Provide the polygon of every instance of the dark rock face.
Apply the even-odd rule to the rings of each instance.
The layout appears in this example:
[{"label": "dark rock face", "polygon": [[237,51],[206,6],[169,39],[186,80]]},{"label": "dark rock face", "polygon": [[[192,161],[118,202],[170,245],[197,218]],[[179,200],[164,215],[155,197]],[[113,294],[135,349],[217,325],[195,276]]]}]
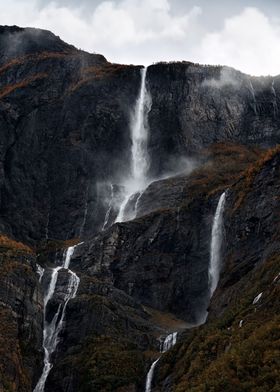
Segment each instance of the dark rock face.
[{"label": "dark rock face", "polygon": [[64,42],[52,33],[46,30],[42,30],[31,28],[21,28],[17,26],[0,26],[0,63],[1,65],[6,63],[12,59],[44,51],[61,52],[68,50],[76,50],[74,47]]},{"label": "dark rock face", "polygon": [[[174,313],[177,317],[182,318],[190,322],[196,322],[207,302],[208,290],[208,264],[204,262],[209,252],[209,223],[207,223],[208,214],[202,215],[203,207],[194,204],[192,216],[183,210],[177,209],[153,214],[145,218],[122,224],[117,224],[103,235],[96,237],[85,252],[80,265],[90,275],[106,278],[106,280],[112,282],[115,286],[145,305],[167,312]],[[191,262],[194,258],[197,262]],[[197,220],[201,224],[196,224]]]},{"label": "dark rock face", "polygon": [[[209,298],[208,272],[213,218],[221,192],[228,189],[224,218],[223,267],[220,283],[210,303],[208,323],[203,327],[183,333],[178,345],[159,362],[154,391],[198,391],[200,387],[199,374],[216,390],[230,390],[231,380],[217,387],[209,378],[208,373],[221,371],[220,362],[229,358],[223,356],[238,339],[236,331],[241,317],[249,321],[244,338],[249,348],[255,344],[246,340],[262,319],[251,306],[253,297],[264,289],[262,279],[268,282],[277,269],[279,246],[279,150],[267,149],[280,141],[279,106],[280,78],[253,78],[228,68],[202,66],[190,63],[157,64],[148,67],[147,86],[152,99],[149,121],[150,185],[143,193],[134,195],[126,208],[137,218],[124,223],[113,224],[118,212],[123,179],[130,171],[131,147],[130,125],[131,115],[140,87],[140,66],[127,66],[108,63],[103,56],[79,51],[47,31],[3,26],[0,30],[0,232],[32,245],[36,251],[5,237],[0,239],[0,318],[2,324],[9,327],[0,330],[0,387],[6,392],[29,392],[34,388],[42,370],[43,291],[47,290],[52,267],[62,262],[63,251],[69,246],[84,241],[76,247],[70,266],[81,279],[76,297],[69,302],[57,350],[52,357],[53,366],[46,384],[46,392],[79,392],[100,391],[143,392],[146,374],[152,361],[157,358],[161,339],[169,333],[202,321],[206,315]],[[62,268],[59,273],[55,293],[46,310],[46,319],[50,320],[61,303],[68,284],[68,272]],[[267,320],[279,311],[275,284],[272,292],[267,293],[268,303]],[[40,285],[36,273],[36,261],[47,269]],[[274,337],[274,324],[267,327]],[[228,327],[236,332],[230,338]],[[262,283],[251,284],[254,279]],[[240,358],[243,352],[238,346]]]},{"label": "dark rock face", "polygon": [[152,109],[149,115],[150,137],[149,148],[152,159],[152,175],[157,176],[177,166],[178,158],[195,153],[202,148],[218,142],[237,142],[247,144],[272,145],[279,142],[279,108],[280,78],[253,78],[229,68],[205,66],[188,63],[153,64],[148,70],[148,84],[153,102]]},{"label": "dark rock face", "polygon": [[[32,36],[32,30],[23,34],[23,47],[27,47],[23,57],[16,57],[0,69],[1,97],[0,109],[1,147],[1,223],[2,231],[31,242],[46,238],[68,239],[97,230],[103,222],[105,213],[103,203],[107,193],[106,189],[119,172],[125,172],[129,158],[129,121],[131,102],[135,102],[140,80],[139,69],[135,67],[125,67],[110,65],[101,55],[91,55],[76,50],[60,41],[53,47],[52,42],[54,37],[51,33],[40,32],[34,37],[39,43],[43,35],[43,45],[40,51],[35,50],[28,37]],[[30,210],[32,215],[34,219],[30,219]]]},{"label": "dark rock face", "polygon": [[1,278],[0,295],[0,318],[1,322],[0,337],[0,347],[1,364],[0,377],[0,389],[4,391],[18,391],[29,392],[34,382],[38,378],[40,373],[37,364],[42,361],[42,315],[43,301],[42,294],[36,273],[36,268],[35,257],[27,248],[13,241],[7,240],[1,236],[0,255],[0,274]]},{"label": "dark rock face", "polygon": [[[117,386],[139,391],[143,389],[143,383],[147,369],[146,350],[159,350],[160,343],[158,339],[160,335],[166,335],[170,330],[167,321],[163,322],[155,318],[151,309],[143,307],[143,305],[108,281],[102,275],[98,278],[86,273],[86,269],[79,268],[78,274],[81,279],[77,296],[68,303],[64,321],[64,327],[60,336],[60,342],[51,360],[54,366],[47,380],[46,391],[109,390]],[[63,296],[67,289],[69,274],[65,269],[61,269],[58,274],[55,293],[49,302],[46,311],[46,319],[50,322],[63,300]],[[85,245],[82,244],[76,247],[71,263],[71,268],[80,267]],[[47,270],[43,277],[43,285],[46,291],[50,280],[50,274]],[[60,265],[60,254],[54,257],[55,265]],[[169,319],[176,325],[184,325],[181,320]],[[135,363],[132,367],[128,363]]]},{"label": "dark rock face", "polygon": [[279,253],[280,244],[279,229],[279,218],[280,174],[279,172],[280,160],[279,152],[263,166],[262,170],[256,170],[253,174],[250,180],[250,185],[244,189],[244,180],[233,188],[232,192],[228,198],[225,219],[225,234],[226,242],[224,246],[224,252],[223,259],[227,261],[224,268],[220,283],[220,288],[216,293],[211,306],[211,318],[221,317],[226,310],[229,303],[237,294],[236,286],[252,271],[259,268],[274,255]]},{"label": "dark rock face", "polygon": [[208,321],[206,325],[184,334],[177,347],[163,358],[156,376],[153,391],[202,390],[206,384],[211,390],[253,390],[257,388],[264,391],[279,389],[279,380],[277,375],[278,361],[266,362],[266,358],[273,354],[279,338],[279,291],[280,285],[279,276],[279,172],[280,156],[278,147],[261,160],[236,183],[228,193],[224,219],[224,234],[223,269],[219,285],[211,301]]},{"label": "dark rock face", "polygon": [[[104,222],[111,184],[118,184],[129,170],[130,154],[130,116],[139,90],[140,76],[139,67],[109,64],[103,56],[82,52],[65,43],[51,33],[43,30],[2,27],[0,33],[0,53],[2,65],[0,69],[0,120],[1,138],[0,161],[0,209],[2,230],[22,240],[32,242],[48,238],[64,239],[90,235],[101,228]],[[272,145],[279,141],[279,126],[278,99],[280,86],[278,78],[252,78],[230,69],[184,63],[150,65],[147,74],[147,83],[153,103],[149,115],[150,137],[148,146],[151,157],[151,178],[179,169],[178,160],[187,154],[193,154],[214,142],[231,141],[252,144]],[[13,46],[12,41],[21,43]]]}]

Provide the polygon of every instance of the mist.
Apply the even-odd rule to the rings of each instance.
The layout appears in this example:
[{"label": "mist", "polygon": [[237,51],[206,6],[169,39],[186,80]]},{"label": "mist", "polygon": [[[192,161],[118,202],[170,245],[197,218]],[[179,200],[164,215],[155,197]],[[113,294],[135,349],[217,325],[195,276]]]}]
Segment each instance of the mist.
[{"label": "mist", "polygon": [[221,70],[219,78],[215,78],[207,79],[202,82],[202,86],[210,87],[218,89],[220,89],[226,86],[230,86],[236,88],[240,88],[242,81],[238,76],[239,76],[237,72],[235,70],[228,67],[223,67]]}]

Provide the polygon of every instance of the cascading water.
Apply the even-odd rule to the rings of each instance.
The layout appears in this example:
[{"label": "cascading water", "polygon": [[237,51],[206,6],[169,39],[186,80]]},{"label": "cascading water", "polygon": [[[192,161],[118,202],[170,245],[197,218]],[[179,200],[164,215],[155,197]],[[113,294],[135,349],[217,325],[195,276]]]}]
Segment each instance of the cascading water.
[{"label": "cascading water", "polygon": [[177,332],[175,332],[173,333],[168,335],[165,339],[162,346],[161,351],[163,353],[167,352],[168,351],[176,344],[177,340]]},{"label": "cascading water", "polygon": [[252,82],[253,81],[249,80],[249,88],[252,98],[252,102],[251,104],[253,109],[255,113],[256,115],[257,113],[257,103],[255,93],[254,86],[253,88]]},{"label": "cascading water", "polygon": [[39,276],[39,281],[40,283],[44,274],[44,270],[45,271],[43,267],[42,267],[38,264],[36,265],[37,269],[36,271]]},{"label": "cascading water", "polygon": [[133,195],[140,193],[147,187],[148,182],[149,157],[147,148],[148,134],[148,114],[151,108],[152,103],[150,94],[148,92],[146,86],[146,81],[147,67],[141,69],[141,82],[140,91],[131,120],[131,137],[132,141],[131,156],[131,174],[127,181],[124,184],[125,191],[122,203],[121,203],[118,215],[115,221],[120,222],[125,221],[126,217],[125,211],[126,207]]},{"label": "cascading water", "polygon": [[142,196],[145,191],[145,189],[141,191],[138,196],[135,203],[135,210],[134,208],[135,218],[137,215],[138,210],[139,202]]},{"label": "cascading water", "polygon": [[136,182],[137,188],[138,191],[143,189],[146,185],[147,173],[149,166],[149,158],[147,148],[148,130],[148,126],[147,115],[151,108],[151,98],[147,91],[146,85],[146,81],[147,67],[141,69],[141,83],[140,94],[136,104],[135,112],[133,118],[131,130],[132,142],[132,177]]},{"label": "cascading water", "polygon": [[223,213],[225,205],[226,195],[225,191],[220,197],[216,210],[212,227],[211,240],[211,248],[210,257],[209,274],[208,272],[210,287],[210,296],[212,296],[218,284],[220,273],[221,265],[220,254],[222,241],[223,231]]},{"label": "cascading water", "polygon": [[115,221],[116,222],[121,222],[125,221],[125,209],[130,199],[133,195],[133,192],[132,194],[128,193],[124,198],[120,206],[119,212]]},{"label": "cascading water", "polygon": [[[161,347],[161,353],[164,353],[171,349],[176,343],[177,341],[177,332],[175,332],[168,335],[163,342],[162,346]],[[145,392],[151,392],[152,388],[152,384],[154,373],[155,368],[157,364],[161,357],[161,355],[158,359],[153,362],[151,366],[147,375],[145,388]]]},{"label": "cascading water", "polygon": [[[70,300],[76,296],[80,280],[78,276],[74,272],[69,269],[70,262],[76,246],[73,246],[68,248],[64,255],[62,266],[57,267],[52,269],[51,279],[44,298],[44,325],[43,338],[44,360],[44,366],[42,374],[33,392],[44,392],[45,384],[50,371],[52,367],[51,356],[56,349],[59,339],[59,335],[62,329],[67,305]],[[64,294],[63,303],[59,305],[55,314],[50,322],[47,321],[46,316],[46,312],[47,306],[50,300],[54,295],[58,276],[58,272],[62,269],[66,269],[69,275],[68,285],[65,293]]]},{"label": "cascading water", "polygon": [[274,113],[275,118],[278,112],[277,93],[276,95],[276,93],[275,86],[274,88],[275,81],[273,80],[271,84],[271,92],[273,96],[274,99],[272,101]]},{"label": "cascading water", "polygon": [[153,379],[154,371],[158,361],[159,361],[160,357],[155,361],[153,362],[151,366],[147,375],[146,381],[145,392],[151,392],[152,387],[152,383]]},{"label": "cascading water", "polygon": [[111,191],[110,200],[108,206],[108,208],[105,215],[104,222],[102,227],[102,231],[104,231],[106,228],[108,224],[110,216],[111,211],[113,206],[114,194],[114,188],[112,183],[110,186]]}]

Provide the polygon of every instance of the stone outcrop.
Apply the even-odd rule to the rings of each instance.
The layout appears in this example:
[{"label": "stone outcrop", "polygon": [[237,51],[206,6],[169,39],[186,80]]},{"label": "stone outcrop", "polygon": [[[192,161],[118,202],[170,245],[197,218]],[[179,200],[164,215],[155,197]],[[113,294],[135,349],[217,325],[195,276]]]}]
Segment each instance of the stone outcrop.
[{"label": "stone outcrop", "polygon": [[214,143],[227,141],[246,144],[271,145],[279,142],[279,101],[280,77],[257,78],[246,75],[227,67],[202,66],[198,64],[186,63],[161,63],[150,66],[148,70],[148,85],[153,101],[152,109],[149,115],[150,137],[149,147],[152,158],[152,175],[159,175],[177,166],[178,159],[188,155],[197,153],[202,147],[206,147]]},{"label": "stone outcrop", "polygon": [[0,274],[1,278],[0,293],[0,320],[1,324],[0,333],[0,391],[19,391],[28,392],[31,390],[33,383],[39,376],[39,371],[37,363],[42,361],[41,351],[42,343],[42,317],[43,301],[42,292],[36,274],[36,259],[34,254],[31,249],[2,235],[0,237]]}]

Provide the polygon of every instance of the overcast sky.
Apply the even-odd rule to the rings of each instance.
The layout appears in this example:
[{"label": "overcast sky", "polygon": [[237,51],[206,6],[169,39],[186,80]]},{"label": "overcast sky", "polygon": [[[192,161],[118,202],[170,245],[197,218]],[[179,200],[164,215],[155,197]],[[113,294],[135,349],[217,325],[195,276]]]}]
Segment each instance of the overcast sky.
[{"label": "overcast sky", "polygon": [[244,72],[256,75],[280,74],[280,0],[237,0],[233,1],[221,0],[123,0],[108,1],[96,0],[0,0],[0,24],[36,27],[50,30],[67,42],[87,51],[101,53],[110,61],[121,63],[143,64],[147,65],[158,61],[185,60],[208,64],[219,64],[232,66]]}]

